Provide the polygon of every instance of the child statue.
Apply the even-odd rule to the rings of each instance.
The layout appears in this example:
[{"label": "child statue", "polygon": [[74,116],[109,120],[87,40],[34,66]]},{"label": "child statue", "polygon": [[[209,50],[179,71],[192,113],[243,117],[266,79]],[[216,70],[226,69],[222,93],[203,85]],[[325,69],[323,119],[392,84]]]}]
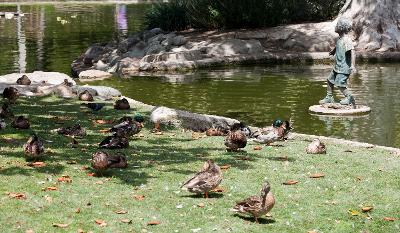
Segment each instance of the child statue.
[{"label": "child statue", "polygon": [[336,43],[336,47],[328,54],[335,55],[335,63],[332,71],[330,75],[327,79],[327,96],[323,99],[318,102],[321,104],[334,103],[333,93],[334,85],[338,88],[345,97],[345,98],[340,101],[340,104],[345,105],[353,105],[355,108],[355,102],[354,98],[348,88],[347,82],[350,74],[356,72],[355,65],[355,53],[353,43],[351,39],[348,34],[352,29],[352,22],[349,18],[342,17],[338,19],[337,24],[335,28],[335,32],[339,34],[339,38]]}]

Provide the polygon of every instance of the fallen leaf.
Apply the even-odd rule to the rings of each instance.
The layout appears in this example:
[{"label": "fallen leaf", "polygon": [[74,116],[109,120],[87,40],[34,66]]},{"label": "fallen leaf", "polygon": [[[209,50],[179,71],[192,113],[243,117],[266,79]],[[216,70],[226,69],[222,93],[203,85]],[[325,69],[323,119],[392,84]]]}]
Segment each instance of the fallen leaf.
[{"label": "fallen leaf", "polygon": [[285,185],[294,185],[298,183],[300,181],[294,180],[289,180],[283,183]]},{"label": "fallen leaf", "polygon": [[163,133],[159,131],[154,133],[156,135],[163,135]]},{"label": "fallen leaf", "polygon": [[162,223],[159,221],[151,221],[146,224],[148,225],[158,225]]},{"label": "fallen leaf", "polygon": [[361,176],[357,176],[356,178],[359,182],[360,180],[361,182],[362,178]]},{"label": "fallen leaf", "polygon": [[87,176],[90,176],[92,177],[96,174],[94,173],[88,173]]},{"label": "fallen leaf", "polygon": [[120,221],[124,223],[132,224],[132,220],[128,219],[121,219]]},{"label": "fallen leaf", "polygon": [[196,205],[201,208],[205,207],[205,204],[204,203],[200,203]]},{"label": "fallen leaf", "polygon": [[310,175],[310,178],[321,178],[325,176],[323,173],[317,173]]},{"label": "fallen leaf", "polygon": [[70,160],[72,161],[68,161],[65,163],[70,164],[74,164],[78,163],[74,160]]},{"label": "fallen leaf", "polygon": [[133,195],[133,196],[136,200],[143,201],[145,198],[145,196],[143,195]]},{"label": "fallen leaf", "polygon": [[78,229],[77,232],[80,233],[84,233],[84,230],[80,229]]},{"label": "fallen leaf", "polygon": [[394,221],[397,219],[390,217],[384,217],[383,220],[386,221]]},{"label": "fallen leaf", "polygon": [[105,120],[101,119],[97,119],[92,121],[94,122],[92,123],[97,124],[112,124],[113,122],[113,120]]},{"label": "fallen leaf", "polygon": [[102,133],[107,133],[111,131],[108,129],[102,129],[98,131]]},{"label": "fallen leaf", "polygon": [[220,169],[225,170],[229,169],[231,166],[232,165],[226,164],[228,165],[224,165],[220,166]]},{"label": "fallen leaf", "polygon": [[9,194],[8,192],[8,196],[11,198],[20,199],[26,199],[26,195],[22,193],[16,192],[11,192]]},{"label": "fallen leaf", "polygon": [[311,231],[307,231],[307,233],[317,233],[317,231],[313,230],[309,230]]},{"label": "fallen leaf", "polygon": [[262,150],[262,146],[256,145],[258,146],[254,146],[253,149],[254,150]]},{"label": "fallen leaf", "polygon": [[69,226],[69,224],[55,223],[51,224],[54,226],[52,227],[65,228]]},{"label": "fallen leaf", "polygon": [[222,187],[218,187],[212,190],[210,191],[215,192],[225,192],[225,191]]},{"label": "fallen leaf", "polygon": [[362,212],[367,212],[372,210],[374,208],[371,206],[365,206],[367,207],[362,207]]},{"label": "fallen leaf", "polygon": [[71,183],[72,181],[72,180],[68,175],[64,175],[56,180],[59,182]]},{"label": "fallen leaf", "polygon": [[107,226],[107,223],[104,221],[100,219],[96,219],[95,222],[97,224],[100,226],[105,227],[103,226]]},{"label": "fallen leaf", "polygon": [[350,209],[347,211],[353,216],[359,216],[360,214],[360,212],[356,210]]},{"label": "fallen leaf", "polygon": [[125,214],[128,212],[125,210],[118,210],[114,211],[116,214]]},{"label": "fallen leaf", "polygon": [[34,162],[32,163],[28,163],[27,165],[31,167],[43,167],[47,165],[43,162]]},{"label": "fallen leaf", "polygon": [[53,191],[58,190],[58,188],[53,186],[49,186],[51,187],[47,187],[46,190]]}]

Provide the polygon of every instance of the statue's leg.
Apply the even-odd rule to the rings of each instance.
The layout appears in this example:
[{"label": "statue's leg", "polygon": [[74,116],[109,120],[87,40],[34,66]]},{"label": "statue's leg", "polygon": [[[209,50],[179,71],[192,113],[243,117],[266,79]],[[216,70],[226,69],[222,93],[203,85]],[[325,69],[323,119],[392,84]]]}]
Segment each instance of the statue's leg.
[{"label": "statue's leg", "polygon": [[321,104],[334,103],[335,102],[333,96],[333,94],[334,84],[329,81],[328,79],[327,82],[327,94],[325,98],[319,101],[319,104]]},{"label": "statue's leg", "polygon": [[340,101],[340,104],[345,105],[351,105],[355,106],[355,101],[353,96],[352,95],[351,91],[346,87],[339,87],[340,92],[346,97]]}]

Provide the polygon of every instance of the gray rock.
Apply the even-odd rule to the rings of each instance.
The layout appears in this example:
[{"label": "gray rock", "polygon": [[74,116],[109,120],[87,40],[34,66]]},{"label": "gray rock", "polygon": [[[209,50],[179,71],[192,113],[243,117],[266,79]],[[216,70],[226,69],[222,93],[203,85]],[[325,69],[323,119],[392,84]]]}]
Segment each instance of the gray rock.
[{"label": "gray rock", "polygon": [[98,70],[100,70],[105,71],[109,69],[109,66],[101,60],[99,60],[95,65],[95,69]]},{"label": "gray rock", "polygon": [[108,99],[121,96],[121,92],[116,89],[111,87],[101,86],[93,86],[85,85],[83,86],[76,86],[75,91],[75,92],[80,93],[86,90],[87,90],[94,96],[98,96],[102,98]]},{"label": "gray rock", "polygon": [[99,79],[103,79],[108,78],[112,76],[112,74],[104,71],[98,70],[84,70],[86,71],[82,71],[79,75],[79,78],[83,80],[89,79],[90,80],[94,80],[94,79],[98,80]]},{"label": "gray rock", "polygon": [[164,33],[162,29],[160,28],[154,28],[150,30],[150,32],[156,35],[157,34],[159,34]]},{"label": "gray rock", "polygon": [[155,41],[151,43],[145,48],[145,51],[144,49],[146,55],[153,54],[157,54],[161,52],[166,51],[165,47],[161,45],[158,41]]},{"label": "gray rock", "polygon": [[172,40],[172,45],[177,46],[181,46],[187,43],[187,39],[183,36],[179,35],[180,36],[175,36]]},{"label": "gray rock", "polygon": [[101,55],[106,52],[106,48],[102,46],[96,45],[92,45],[94,46],[89,47],[86,51],[84,55],[84,59],[89,61],[90,60],[95,62],[99,60]]},{"label": "gray rock", "polygon": [[66,79],[75,85],[75,81],[72,78],[65,74],[57,72],[50,72],[36,71],[32,73],[14,73],[1,76],[0,77],[0,83],[15,84],[18,78],[19,78],[23,75],[25,75],[31,80],[32,84],[36,83],[40,83],[44,82],[48,84],[55,85],[62,84],[64,81]]},{"label": "gray rock", "polygon": [[215,44],[210,44],[211,48],[209,48],[208,53],[209,54],[217,57],[224,56],[232,56],[242,54],[252,54],[259,53],[263,52],[263,48],[260,42],[256,40],[247,40],[231,39],[227,39],[219,42],[213,43]]}]

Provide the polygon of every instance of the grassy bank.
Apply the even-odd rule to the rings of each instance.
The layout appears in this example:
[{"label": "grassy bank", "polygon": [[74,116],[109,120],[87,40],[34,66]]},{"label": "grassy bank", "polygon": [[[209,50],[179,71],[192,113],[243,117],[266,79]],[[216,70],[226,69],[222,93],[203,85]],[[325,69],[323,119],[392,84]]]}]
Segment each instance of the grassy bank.
[{"label": "grassy bank", "polygon": [[[152,126],[147,122],[140,136],[131,139],[129,148],[121,150],[128,156],[128,169],[107,171],[104,177],[91,176],[90,162],[91,154],[97,150],[97,144],[106,136],[102,131],[112,125],[93,123],[97,119],[109,120],[117,119],[125,114],[140,112],[147,117],[149,113],[138,109],[117,112],[113,110],[111,104],[96,114],[82,110],[77,102],[49,97],[45,98],[20,99],[13,109],[16,115],[25,114],[31,119],[32,130],[18,131],[8,126],[6,130],[0,131],[0,207],[1,211],[0,226],[3,232],[24,232],[30,228],[35,232],[77,232],[79,228],[85,232],[294,232],[359,232],[365,230],[369,232],[399,232],[400,224],[400,158],[398,154],[375,148],[365,148],[334,144],[327,141],[328,153],[324,155],[306,155],[305,150],[308,140],[290,140],[273,147],[264,147],[260,150],[253,150],[254,145],[249,145],[239,154],[227,153],[223,147],[223,137],[206,137],[177,129],[166,129],[162,135],[152,134],[150,130]],[[211,198],[204,199],[179,189],[180,184],[193,173],[198,170],[205,159],[214,159],[218,165],[231,165],[225,172],[221,187],[224,192],[211,194]],[[252,219],[235,216],[229,210],[237,200],[258,193],[264,177],[268,178],[277,201],[270,217],[262,219],[260,224],[255,224]],[[33,129],[45,141],[46,153],[45,166],[38,168],[28,167],[23,155],[22,146]],[[83,139],[78,139],[79,143],[76,148],[69,146],[69,138],[49,133],[49,130],[70,124],[79,123],[87,128],[88,136]],[[26,199],[11,198],[15,191],[24,194]],[[58,182],[63,175],[69,176],[72,182]],[[324,178],[309,178],[314,173],[324,173]],[[373,206],[371,211],[363,213],[361,207]],[[299,181],[294,185],[282,185],[289,180]],[[62,228],[53,227],[54,223],[67,225]],[[396,218],[388,222],[385,217]],[[160,224],[148,225],[149,221]]]}]

